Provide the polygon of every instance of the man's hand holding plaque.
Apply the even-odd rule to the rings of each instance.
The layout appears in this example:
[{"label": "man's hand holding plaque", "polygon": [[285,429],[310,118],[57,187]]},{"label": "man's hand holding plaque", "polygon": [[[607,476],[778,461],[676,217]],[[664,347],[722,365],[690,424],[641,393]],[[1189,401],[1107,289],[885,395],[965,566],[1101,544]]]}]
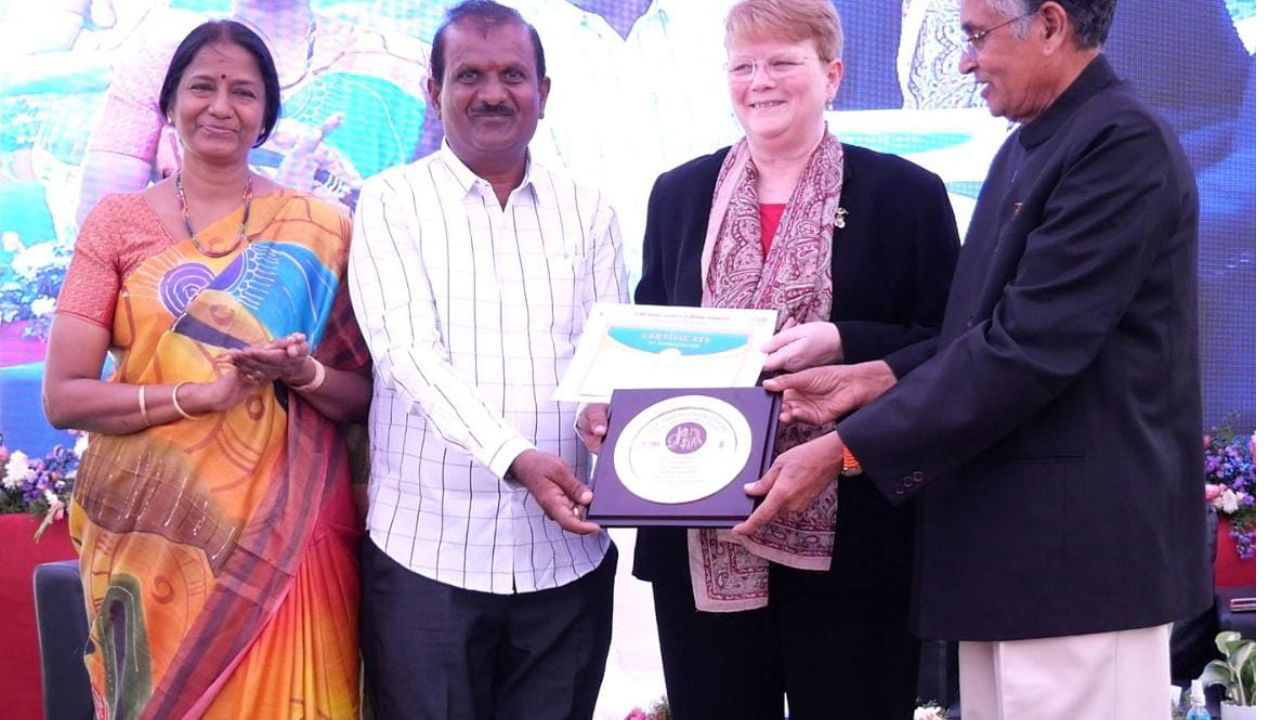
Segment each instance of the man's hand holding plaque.
[{"label": "man's hand holding plaque", "polygon": [[601,530],[598,524],[584,521],[585,508],[593,501],[592,490],[581,483],[559,457],[532,448],[519,454],[512,463],[509,473],[514,480],[524,485],[545,513],[565,530],[580,534],[590,534]]},{"label": "man's hand holding plaque", "polygon": [[602,405],[587,405],[578,417],[577,431],[588,447],[599,444],[600,456],[594,477],[594,496],[589,512],[592,521],[607,526],[729,527],[749,516],[754,500],[743,492],[743,484],[758,479],[772,456],[779,398],[758,387],[615,391],[607,420]]}]

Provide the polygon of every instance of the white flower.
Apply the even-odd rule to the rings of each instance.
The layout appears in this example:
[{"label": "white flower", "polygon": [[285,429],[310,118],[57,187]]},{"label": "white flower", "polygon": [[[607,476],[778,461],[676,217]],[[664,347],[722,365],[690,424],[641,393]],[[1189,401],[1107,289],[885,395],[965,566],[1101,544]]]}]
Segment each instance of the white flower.
[{"label": "white flower", "polygon": [[43,317],[53,313],[56,306],[56,299],[51,297],[43,296],[33,301],[30,306],[31,312],[37,317]]},{"label": "white flower", "polygon": [[1234,514],[1239,508],[1240,499],[1238,494],[1232,490],[1228,488],[1221,493],[1213,502],[1214,509],[1228,515]]},{"label": "white flower", "polygon": [[35,477],[35,473],[30,467],[27,455],[21,451],[13,451],[10,456],[6,465],[3,481],[3,486],[10,489],[18,487],[22,484],[29,481]]},{"label": "white flower", "polygon": [[52,507],[55,507],[62,502],[55,493],[47,489],[44,492],[46,503]]},{"label": "white flower", "polygon": [[88,447],[89,442],[87,434],[79,434],[73,448],[74,455],[77,459],[81,458]]},{"label": "white flower", "polygon": [[917,707],[913,715],[913,720],[946,720],[945,711],[935,704]]},{"label": "white flower", "polygon": [[25,246],[21,240],[19,235],[16,231],[8,230],[0,234],[0,246],[6,253],[15,254],[23,250]]},{"label": "white flower", "polygon": [[50,266],[65,265],[65,260],[59,255],[56,242],[47,242],[31,246],[23,249],[14,256],[11,266],[15,273],[26,280],[34,280],[41,269]]}]

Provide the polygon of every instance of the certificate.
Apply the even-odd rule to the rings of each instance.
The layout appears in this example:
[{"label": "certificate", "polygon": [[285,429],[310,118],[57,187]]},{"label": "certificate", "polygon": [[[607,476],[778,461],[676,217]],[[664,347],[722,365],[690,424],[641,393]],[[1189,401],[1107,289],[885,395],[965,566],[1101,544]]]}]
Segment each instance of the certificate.
[{"label": "certificate", "polygon": [[552,398],[558,401],[608,402],[614,389],[733,387],[755,386],[766,356],[759,348],[774,334],[776,310],[703,308],[597,303],[592,308],[575,353]]},{"label": "certificate", "polygon": [[593,478],[594,497],[587,516],[601,525],[619,527],[658,526],[693,527],[728,527],[746,519],[753,508],[753,499],[744,493],[743,484],[759,479],[771,459],[778,409],[777,397],[758,387],[696,389],[618,390],[610,403],[610,433],[604,442]]}]

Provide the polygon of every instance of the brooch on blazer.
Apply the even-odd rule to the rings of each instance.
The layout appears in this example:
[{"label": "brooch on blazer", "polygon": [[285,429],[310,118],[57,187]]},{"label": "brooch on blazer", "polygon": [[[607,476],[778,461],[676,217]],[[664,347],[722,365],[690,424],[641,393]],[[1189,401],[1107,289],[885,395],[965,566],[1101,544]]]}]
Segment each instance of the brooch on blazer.
[{"label": "brooch on blazer", "polygon": [[842,207],[837,207],[835,211],[834,226],[837,228],[843,229],[846,225],[845,221],[845,217],[848,213],[847,210]]}]

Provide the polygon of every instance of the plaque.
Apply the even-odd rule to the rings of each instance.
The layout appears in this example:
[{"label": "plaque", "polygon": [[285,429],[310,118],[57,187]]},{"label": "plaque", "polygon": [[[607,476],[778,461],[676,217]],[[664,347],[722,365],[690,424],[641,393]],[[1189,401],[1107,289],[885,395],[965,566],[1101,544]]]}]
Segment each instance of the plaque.
[{"label": "plaque", "polygon": [[754,498],[746,495],[742,486],[761,477],[771,460],[779,406],[778,397],[758,387],[690,389],[614,390],[610,406],[609,430],[593,475],[593,500],[588,510],[588,519],[606,527],[670,526],[675,527],[731,527],[748,517],[754,506]]}]

